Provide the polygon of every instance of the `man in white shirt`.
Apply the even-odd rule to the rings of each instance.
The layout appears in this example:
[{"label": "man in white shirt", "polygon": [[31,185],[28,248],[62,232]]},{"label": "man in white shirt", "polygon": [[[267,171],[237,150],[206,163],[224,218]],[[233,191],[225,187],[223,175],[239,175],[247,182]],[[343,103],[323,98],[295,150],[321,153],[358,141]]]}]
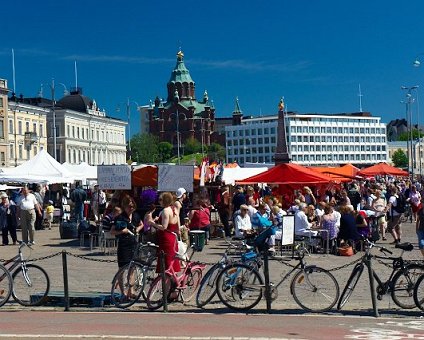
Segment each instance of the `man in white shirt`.
[{"label": "man in white shirt", "polygon": [[308,222],[307,215],[306,216],[307,207],[306,203],[301,203],[299,206],[299,210],[296,212],[295,217],[295,235],[302,236],[316,236],[318,233],[318,231],[314,231],[310,229],[313,227],[312,223]]},{"label": "man in white shirt", "polygon": [[387,222],[387,231],[390,232],[394,239],[393,244],[400,242],[401,238],[401,227],[400,218],[402,214],[396,211],[397,204],[397,200],[399,197],[399,191],[395,185],[391,185],[389,189],[391,194],[389,200],[388,204],[386,206],[385,212],[389,212],[390,216]]},{"label": "man in white shirt", "polygon": [[20,211],[20,218],[22,233],[22,238],[23,242],[27,243],[34,244],[34,233],[35,229],[36,213],[40,216],[41,214],[41,210],[40,206],[37,201],[35,196],[30,192],[27,186],[24,186],[22,190],[20,204],[19,203]]},{"label": "man in white shirt", "polygon": [[252,228],[250,217],[248,213],[248,206],[244,204],[240,206],[240,213],[236,215],[236,217],[234,221],[235,236],[238,237],[243,237],[245,233],[245,232],[249,232]]}]

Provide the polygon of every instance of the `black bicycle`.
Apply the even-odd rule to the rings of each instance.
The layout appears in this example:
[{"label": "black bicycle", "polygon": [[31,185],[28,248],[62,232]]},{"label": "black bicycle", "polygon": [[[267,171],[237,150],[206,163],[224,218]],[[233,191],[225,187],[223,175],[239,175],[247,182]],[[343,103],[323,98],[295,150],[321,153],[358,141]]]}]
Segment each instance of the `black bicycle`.
[{"label": "black bicycle", "polygon": [[[339,286],[333,275],[328,271],[314,265],[306,265],[304,259],[306,250],[298,246],[296,249],[296,258],[299,262],[285,275],[282,278],[278,284],[271,286],[271,297],[274,301],[278,296],[278,288],[291,274],[296,273],[293,278],[290,285],[290,291],[296,303],[306,311],[315,312],[324,312],[330,310],[337,302],[339,295]],[[265,288],[262,277],[257,270],[243,263],[238,263],[227,266],[220,274],[217,279],[217,292],[221,302],[231,309],[244,311],[248,310],[256,306],[262,298]]]},{"label": "black bicycle", "polygon": [[157,260],[157,246],[152,243],[143,244],[139,242],[137,242],[131,262],[119,269],[112,281],[111,296],[111,300],[114,305],[119,308],[127,308],[131,306],[140,299],[141,295],[146,302],[147,296],[147,290],[150,286],[151,282],[154,280]]},{"label": "black bicycle", "polygon": [[414,301],[417,307],[424,311],[424,274],[420,276],[420,277],[417,281],[414,290]]},{"label": "black bicycle", "polygon": [[[382,281],[373,269],[372,274],[377,283],[377,299],[382,300],[383,296],[390,293],[395,304],[404,309],[413,309],[416,305],[413,298],[414,287],[417,281],[418,277],[424,273],[424,264],[405,261],[402,254],[406,251],[412,251],[414,247],[411,243],[396,244],[395,248],[401,249],[403,253],[398,257],[388,257],[387,254],[392,255],[393,253],[385,247],[379,246],[365,238],[366,250],[364,255],[359,263],[355,265],[338,302],[337,308],[340,310],[347,303],[355,288],[364,270],[369,264],[372,259],[391,260],[393,269],[389,277],[386,281]],[[379,249],[386,256],[371,255],[371,249],[375,247]]]}]

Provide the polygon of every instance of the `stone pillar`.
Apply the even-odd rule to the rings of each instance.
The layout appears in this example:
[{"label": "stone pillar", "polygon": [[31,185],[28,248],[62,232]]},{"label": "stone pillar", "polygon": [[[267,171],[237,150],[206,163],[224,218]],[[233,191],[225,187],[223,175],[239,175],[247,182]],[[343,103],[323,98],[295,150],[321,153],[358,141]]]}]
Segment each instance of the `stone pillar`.
[{"label": "stone pillar", "polygon": [[277,137],[277,143],[276,152],[274,156],[275,165],[285,163],[289,163],[291,159],[290,158],[288,153],[288,149],[286,135],[285,119],[284,104],[283,97],[280,101],[278,114]]}]

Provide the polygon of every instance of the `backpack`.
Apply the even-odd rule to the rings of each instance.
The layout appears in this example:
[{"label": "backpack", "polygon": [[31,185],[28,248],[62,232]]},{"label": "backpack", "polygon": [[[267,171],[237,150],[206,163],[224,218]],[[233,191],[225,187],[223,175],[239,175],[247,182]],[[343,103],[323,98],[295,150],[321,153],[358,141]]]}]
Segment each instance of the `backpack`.
[{"label": "backpack", "polygon": [[406,199],[404,194],[402,193],[400,193],[394,197],[396,197],[396,206],[393,207],[393,208],[397,213],[401,214],[405,212],[406,210]]}]

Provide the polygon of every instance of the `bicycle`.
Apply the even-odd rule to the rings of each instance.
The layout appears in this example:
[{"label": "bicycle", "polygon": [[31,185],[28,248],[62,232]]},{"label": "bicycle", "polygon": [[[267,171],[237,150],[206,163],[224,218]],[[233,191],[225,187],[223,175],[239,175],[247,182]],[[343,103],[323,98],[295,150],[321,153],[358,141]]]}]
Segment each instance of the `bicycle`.
[{"label": "bicycle", "polygon": [[142,244],[137,241],[132,259],[129,263],[118,270],[112,281],[111,296],[111,300],[114,305],[119,308],[127,308],[131,306],[139,300],[142,295],[145,302],[147,298],[147,293],[146,289],[154,279],[156,266],[157,254],[157,246],[152,243]]},{"label": "bicycle", "polygon": [[250,249],[252,248],[246,245],[244,240],[239,247],[239,245],[235,245],[229,242],[227,247],[221,259],[208,270],[201,280],[199,288],[197,292],[196,299],[196,304],[200,309],[207,304],[212,300],[216,293],[216,280],[219,274],[224,268],[230,264],[235,262],[234,259],[229,257],[230,252],[234,249],[240,250],[244,249],[244,253],[242,253],[240,258],[236,262],[244,263],[258,270],[262,265],[262,261],[258,257],[257,253],[256,253]]},{"label": "bicycle", "polygon": [[[325,269],[312,265],[306,265],[304,259],[306,251],[303,247],[297,246],[295,259],[299,261],[287,274],[283,276],[279,283],[275,285],[271,283],[271,299],[274,300],[278,297],[278,288],[292,274],[297,271],[292,280],[290,286],[290,291],[295,301],[302,309],[312,312],[324,312],[330,310],[337,302],[339,295],[339,286],[333,275]],[[257,270],[241,263],[236,263],[228,266],[220,273],[217,279],[217,293],[222,303],[228,307],[235,310],[244,311],[251,309],[257,305],[262,298],[265,288],[262,277]],[[279,260],[283,263],[284,260]]]},{"label": "bicycle", "polygon": [[0,264],[0,307],[7,303],[12,293],[13,287],[13,280],[11,275],[7,268]]},{"label": "bicycle", "polygon": [[414,301],[417,307],[424,311],[424,274],[418,278],[418,279],[415,286],[413,295],[414,297]]},{"label": "bicycle", "polygon": [[[360,262],[356,264],[345,286],[338,302],[337,309],[340,310],[346,304],[353,292],[362,274],[365,267],[368,266],[372,258],[393,261],[393,267],[392,272],[387,280],[384,283],[373,269],[372,272],[373,277],[377,282],[377,299],[381,301],[383,296],[390,293],[393,300],[397,306],[406,309],[411,309],[415,307],[415,303],[413,299],[413,293],[418,274],[424,273],[424,265],[416,263],[409,263],[402,258],[405,251],[412,251],[414,247],[411,243],[396,244],[395,248],[401,249],[403,253],[398,257],[388,257],[387,254],[392,255],[393,253],[385,247],[379,246],[365,238],[364,240],[367,245],[365,253]],[[378,248],[385,256],[372,255],[370,250],[374,247]]]},{"label": "bicycle", "polygon": [[[22,252],[22,248],[25,247],[32,249],[30,245],[21,241],[18,250],[18,255],[8,260],[4,263],[4,267],[11,273],[16,268],[17,268],[12,274],[13,287],[12,290],[12,295],[15,301],[24,306],[37,306],[41,305],[46,301],[50,286],[50,280],[45,270],[40,266],[33,264],[27,264],[27,260],[25,260]],[[3,273],[0,278],[3,278]]]},{"label": "bicycle", "polygon": [[159,308],[163,305],[163,300],[164,296],[170,301],[180,300],[184,303],[190,301],[194,296],[202,278],[202,273],[206,266],[198,262],[192,262],[191,260],[196,250],[194,243],[190,248],[194,250],[186,261],[183,256],[176,255],[174,260],[181,260],[187,263],[182,273],[175,272],[172,266],[165,271],[165,281],[163,282],[161,273],[151,284],[147,298],[147,305],[150,310],[155,310]]}]

